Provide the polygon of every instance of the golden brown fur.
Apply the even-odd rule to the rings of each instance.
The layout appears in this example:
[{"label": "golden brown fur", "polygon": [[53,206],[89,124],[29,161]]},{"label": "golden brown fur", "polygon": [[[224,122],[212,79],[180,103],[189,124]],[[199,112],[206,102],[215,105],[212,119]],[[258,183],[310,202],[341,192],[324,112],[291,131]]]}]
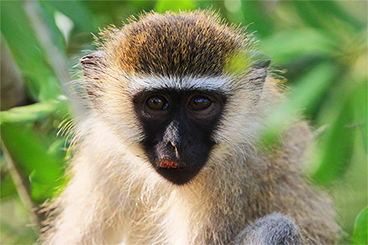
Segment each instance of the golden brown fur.
[{"label": "golden brown fur", "polygon": [[147,14],[137,22],[132,22],[124,27],[122,31],[111,29],[102,34],[110,40],[104,44],[107,51],[107,55],[111,57],[122,70],[133,75],[137,73],[142,74],[157,74],[169,76],[172,75],[182,76],[195,74],[198,76],[217,76],[222,74],[226,62],[232,53],[247,44],[247,39],[238,31],[231,27],[224,25],[218,25],[219,18],[215,13],[198,11],[184,14],[168,13],[162,15],[152,12]]},{"label": "golden brown fur", "polygon": [[[101,45],[101,55],[92,55],[82,60],[85,75],[84,82],[88,96],[88,113],[77,120],[76,133],[80,141],[71,166],[72,179],[66,189],[53,205],[58,215],[52,222],[52,226],[43,238],[44,244],[176,244],[230,244],[250,224],[260,218],[276,212],[292,217],[300,228],[305,244],[331,244],[336,242],[339,228],[334,220],[334,210],[329,197],[305,180],[302,166],[306,160],[305,155],[313,137],[307,124],[303,122],[294,123],[283,137],[281,147],[273,153],[265,153],[257,144],[257,136],[262,129],[266,111],[282,99],[274,79],[269,76],[264,83],[258,83],[266,77],[267,68],[249,68],[251,64],[245,64],[243,74],[233,75],[226,71],[230,57],[235,53],[250,49],[249,39],[237,30],[218,23],[218,16],[200,11],[180,14],[167,13],[163,15],[152,13],[142,16],[140,21],[128,24],[120,30],[106,32]],[[132,96],[143,87],[147,89],[151,86],[200,86],[206,82],[208,87],[215,87],[220,83],[220,88],[227,89],[229,96],[223,114],[223,118],[214,136],[216,144],[207,163],[194,179],[182,186],[174,185],[158,175],[149,163],[144,151],[138,143],[142,136],[140,123],[137,119],[131,101]],[[208,83],[207,77],[214,77]]]}]

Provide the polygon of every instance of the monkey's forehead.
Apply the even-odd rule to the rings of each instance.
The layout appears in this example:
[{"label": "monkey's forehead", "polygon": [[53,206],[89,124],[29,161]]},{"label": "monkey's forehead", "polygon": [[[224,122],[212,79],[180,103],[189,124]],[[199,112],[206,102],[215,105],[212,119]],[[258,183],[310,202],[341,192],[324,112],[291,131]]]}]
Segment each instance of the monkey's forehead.
[{"label": "monkey's forehead", "polygon": [[141,17],[139,21],[130,23],[117,32],[108,39],[104,45],[106,53],[118,66],[126,72],[132,74],[154,74],[168,76],[218,76],[223,74],[229,61],[230,57],[240,50],[244,49],[249,41],[246,36],[236,29],[221,23],[217,15],[207,11],[183,13],[178,14],[170,13],[163,14],[151,13]]}]

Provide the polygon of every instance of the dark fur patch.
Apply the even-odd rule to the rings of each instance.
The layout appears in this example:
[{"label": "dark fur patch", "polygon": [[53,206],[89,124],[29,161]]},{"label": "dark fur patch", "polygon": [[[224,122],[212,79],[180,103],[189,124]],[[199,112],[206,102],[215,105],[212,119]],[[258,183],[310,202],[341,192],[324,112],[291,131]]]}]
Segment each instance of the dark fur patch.
[{"label": "dark fur patch", "polygon": [[217,76],[223,74],[226,67],[226,63],[233,53],[245,47],[248,43],[248,39],[238,30],[221,23],[218,15],[207,11],[192,12],[176,14],[169,12],[165,14],[149,13],[141,17],[139,21],[130,23],[114,33],[110,30],[103,33],[103,38],[106,42],[101,45],[105,47],[107,55],[113,59],[124,71],[130,74],[158,74],[168,76],[172,75],[181,76],[189,75],[202,76]]}]

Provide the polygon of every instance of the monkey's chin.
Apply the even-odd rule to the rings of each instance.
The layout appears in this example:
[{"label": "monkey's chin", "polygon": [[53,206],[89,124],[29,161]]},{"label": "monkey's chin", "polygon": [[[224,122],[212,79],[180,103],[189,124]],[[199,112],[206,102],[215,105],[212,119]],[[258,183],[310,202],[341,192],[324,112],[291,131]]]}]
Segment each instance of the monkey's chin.
[{"label": "monkey's chin", "polygon": [[156,170],[159,174],[172,183],[178,185],[183,185],[187,183],[191,180],[197,175],[200,170],[201,169],[196,170],[190,169],[184,168],[186,167],[173,168],[169,168],[157,167]]}]

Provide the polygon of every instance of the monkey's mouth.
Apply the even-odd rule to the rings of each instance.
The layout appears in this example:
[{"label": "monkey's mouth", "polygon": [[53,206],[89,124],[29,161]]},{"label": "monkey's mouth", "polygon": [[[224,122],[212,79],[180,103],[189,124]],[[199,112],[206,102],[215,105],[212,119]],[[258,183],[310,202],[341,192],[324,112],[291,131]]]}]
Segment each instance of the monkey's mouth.
[{"label": "monkey's mouth", "polygon": [[166,179],[173,183],[178,185],[182,185],[188,182],[197,175],[200,169],[187,167],[184,163],[181,163],[177,161],[172,160],[168,158],[164,158],[156,161],[156,168],[155,168],[158,173]]},{"label": "monkey's mouth", "polygon": [[170,169],[174,169],[183,168],[184,166],[184,165],[176,161],[174,161],[168,158],[163,158],[165,159],[159,159],[157,162],[157,167],[161,168]]}]

